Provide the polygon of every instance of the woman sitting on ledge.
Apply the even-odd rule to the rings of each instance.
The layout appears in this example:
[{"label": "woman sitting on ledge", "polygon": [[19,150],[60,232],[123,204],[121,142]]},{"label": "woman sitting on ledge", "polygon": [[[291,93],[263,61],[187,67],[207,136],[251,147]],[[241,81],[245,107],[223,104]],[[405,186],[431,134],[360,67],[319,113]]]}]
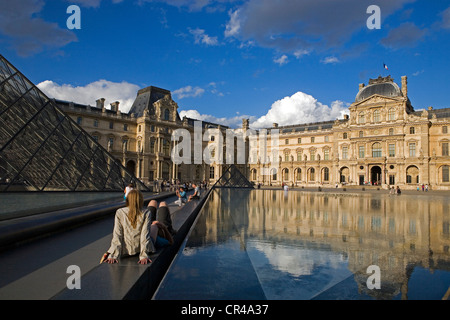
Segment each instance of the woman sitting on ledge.
[{"label": "woman sitting on ledge", "polygon": [[125,208],[121,208],[116,211],[115,220],[111,245],[101,262],[114,263],[118,263],[119,258],[126,256],[131,256],[139,254],[139,264],[146,264],[152,262],[149,257],[149,253],[156,251],[155,246],[150,236],[150,217],[143,212],[143,196],[141,192],[137,190],[131,190],[127,196]]}]

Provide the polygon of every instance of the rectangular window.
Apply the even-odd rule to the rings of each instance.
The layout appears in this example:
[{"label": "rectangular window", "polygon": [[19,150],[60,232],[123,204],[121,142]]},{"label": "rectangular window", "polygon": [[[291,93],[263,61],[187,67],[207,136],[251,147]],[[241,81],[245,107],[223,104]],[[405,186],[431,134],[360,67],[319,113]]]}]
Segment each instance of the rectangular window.
[{"label": "rectangular window", "polygon": [[450,167],[448,166],[443,166],[442,171],[442,181],[447,183],[450,182],[449,169]]},{"label": "rectangular window", "polygon": [[348,147],[343,147],[342,150],[342,159],[347,159],[348,157]]},{"label": "rectangular window", "polygon": [[300,138],[298,138],[298,144],[301,144],[302,143],[302,139]]},{"label": "rectangular window", "polygon": [[214,179],[215,177],[214,167],[211,166],[210,169],[210,173],[209,177],[210,179]]},{"label": "rectangular window", "polygon": [[311,159],[309,160],[314,161],[315,161],[315,153],[311,153]]},{"label": "rectangular window", "polygon": [[110,121],[112,122],[109,122],[109,129],[113,129],[114,127],[114,122]]},{"label": "rectangular window", "polygon": [[285,162],[289,162],[289,154],[287,151],[285,154]]},{"label": "rectangular window", "polygon": [[324,160],[329,160],[329,153],[330,153],[329,149],[325,149],[327,150],[324,150]]},{"label": "rectangular window", "polygon": [[314,143],[315,141],[315,137],[311,137],[311,143]]},{"label": "rectangular window", "polygon": [[77,124],[80,125],[82,124],[82,117],[77,117]]},{"label": "rectangular window", "polygon": [[98,127],[99,125],[99,123],[97,119],[95,119],[94,122],[94,127]]},{"label": "rectangular window", "polygon": [[288,145],[289,143],[289,139],[285,139],[285,144]]},{"label": "rectangular window", "polygon": [[445,142],[447,143],[443,143],[442,146],[442,156],[449,156],[449,143]]},{"label": "rectangular window", "polygon": [[123,126],[124,130],[123,128],[124,131],[128,131],[128,124],[124,124],[124,128]]},{"label": "rectangular window", "polygon": [[301,152],[297,152],[297,161],[302,161],[302,153]]},{"label": "rectangular window", "polygon": [[389,157],[395,157],[395,144],[389,144]]},{"label": "rectangular window", "polygon": [[325,142],[329,142],[329,136],[325,136],[324,140]]},{"label": "rectangular window", "polygon": [[365,156],[365,147],[363,146],[359,146],[359,158],[364,158]]},{"label": "rectangular window", "polygon": [[411,157],[415,157],[416,155],[416,144],[414,143],[410,143],[409,146],[409,156]]},{"label": "rectangular window", "polygon": [[109,138],[109,140],[108,145],[110,149],[113,149],[114,139],[115,138]]},{"label": "rectangular window", "polygon": [[395,175],[389,175],[389,184],[391,185],[395,185]]},{"label": "rectangular window", "polygon": [[443,134],[447,134],[448,132],[448,127],[447,126],[443,126],[442,128],[442,132]]}]

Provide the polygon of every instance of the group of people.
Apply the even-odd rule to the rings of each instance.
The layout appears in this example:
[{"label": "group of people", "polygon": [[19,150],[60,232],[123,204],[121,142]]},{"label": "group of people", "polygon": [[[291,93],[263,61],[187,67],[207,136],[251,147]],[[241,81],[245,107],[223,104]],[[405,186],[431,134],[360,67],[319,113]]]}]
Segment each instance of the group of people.
[{"label": "group of people", "polygon": [[162,202],[158,205],[157,200],[151,200],[146,208],[144,208],[143,194],[139,191],[131,187],[125,197],[126,207],[118,209],[116,212],[112,239],[110,247],[102,257],[101,262],[111,263],[117,263],[121,257],[128,256],[139,255],[139,264],[146,264],[151,263],[150,255],[159,249],[172,244],[174,240],[173,237],[177,232],[173,228],[170,212],[166,202]]},{"label": "group of people", "polygon": [[389,188],[389,194],[395,195],[395,194],[399,195],[401,194],[401,190],[399,186],[396,187],[396,188],[393,186]]},{"label": "group of people", "polygon": [[186,187],[181,187],[175,191],[178,198],[178,199],[174,202],[180,206],[181,206],[187,202],[191,201],[195,199],[199,200],[201,192],[199,184],[193,183],[191,188],[194,188],[194,194],[193,194],[188,197],[187,198]]},{"label": "group of people", "polygon": [[[153,185],[154,191],[155,192],[171,191],[175,191],[182,187],[186,190],[191,188],[195,184],[192,182],[185,182],[183,183],[178,180],[168,181],[169,180],[164,180],[160,182],[157,181],[159,180],[155,180]],[[201,181],[200,183],[194,183],[202,189],[207,188],[208,186],[208,182],[206,181]]]},{"label": "group of people", "polygon": [[420,183],[417,187],[417,191],[423,190],[421,191],[425,192],[424,191],[428,192],[429,189],[428,184],[424,184],[420,185]]}]

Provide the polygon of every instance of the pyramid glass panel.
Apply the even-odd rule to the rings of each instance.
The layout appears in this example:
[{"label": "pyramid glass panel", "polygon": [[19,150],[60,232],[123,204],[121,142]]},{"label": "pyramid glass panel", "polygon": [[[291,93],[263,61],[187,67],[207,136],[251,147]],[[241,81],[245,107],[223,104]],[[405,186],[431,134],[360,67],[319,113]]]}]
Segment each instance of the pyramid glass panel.
[{"label": "pyramid glass panel", "polygon": [[137,188],[143,191],[149,191],[147,187],[131,174],[110,154],[58,107],[55,102],[47,97],[0,54],[0,191],[122,191],[129,182],[134,182]]},{"label": "pyramid glass panel", "polygon": [[216,183],[213,187],[230,188],[254,188],[252,184],[248,180],[240,171],[235,165],[230,165],[225,171],[221,177]]}]

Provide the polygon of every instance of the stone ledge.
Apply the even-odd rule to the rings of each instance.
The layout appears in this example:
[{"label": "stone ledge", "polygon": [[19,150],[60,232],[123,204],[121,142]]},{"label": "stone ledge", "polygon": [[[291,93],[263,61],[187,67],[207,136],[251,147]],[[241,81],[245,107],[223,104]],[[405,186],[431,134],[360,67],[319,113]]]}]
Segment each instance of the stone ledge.
[{"label": "stone ledge", "polygon": [[[124,202],[120,201],[119,202],[100,205],[94,205],[63,210],[45,213],[24,217],[2,221],[0,221],[0,251],[31,240],[41,238],[58,232],[62,232],[92,221],[103,218],[108,215],[113,214],[120,208],[124,206]],[[158,200],[167,198],[176,194],[171,192],[152,196],[145,199],[146,204],[153,199]]]},{"label": "stone ledge", "polygon": [[158,287],[162,279],[177,253],[208,196],[211,191],[206,191],[199,200],[194,200],[184,205],[172,218],[174,226],[182,226],[177,229],[177,233],[174,238],[174,244],[170,246],[166,247],[151,255],[152,264],[146,265],[139,265],[137,256],[122,258],[118,264],[100,264],[81,278],[81,290],[71,290],[66,288],[52,298],[52,300],[137,300],[150,299]]}]

